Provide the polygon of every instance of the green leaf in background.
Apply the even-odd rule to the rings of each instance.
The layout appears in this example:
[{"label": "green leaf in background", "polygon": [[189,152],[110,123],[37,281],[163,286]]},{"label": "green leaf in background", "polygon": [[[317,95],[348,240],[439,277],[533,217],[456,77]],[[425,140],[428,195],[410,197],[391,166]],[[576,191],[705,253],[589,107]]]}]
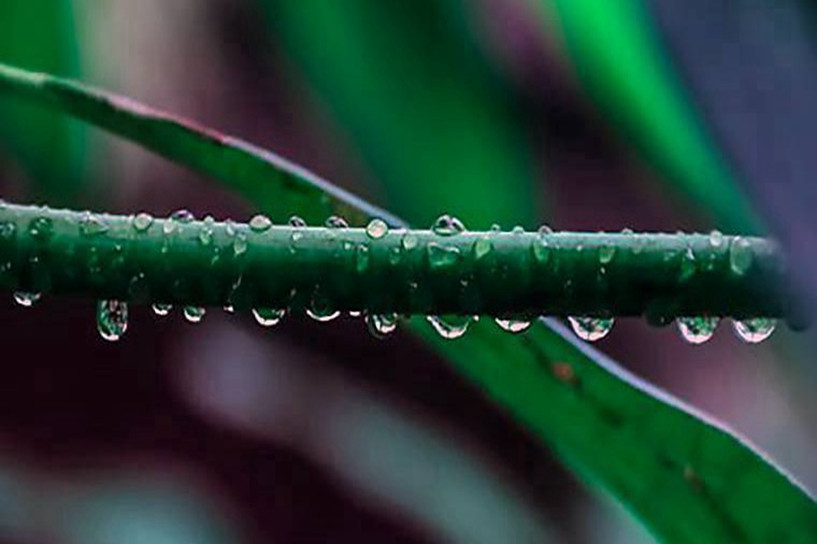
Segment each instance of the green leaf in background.
[{"label": "green leaf in background", "polygon": [[486,228],[494,222],[511,226],[518,223],[532,228],[537,218],[538,183],[531,151],[490,71],[451,30],[450,20],[456,18],[455,10],[434,0],[393,3],[352,0],[340,2],[304,0],[296,2],[261,2],[268,8],[269,18],[293,55],[334,111],[373,168],[385,193],[385,205],[396,214],[412,218],[416,224],[426,226],[443,212],[455,215],[474,228]]},{"label": "green leaf in background", "polygon": [[[10,159],[18,161],[30,183],[26,188],[33,187],[35,192],[26,196],[38,199],[46,199],[56,205],[75,203],[84,182],[85,167],[83,127],[71,119],[59,118],[29,105],[16,102],[4,102],[0,107],[0,166],[3,162],[3,155],[8,154]],[[0,62],[11,63],[28,69],[45,71],[75,77],[79,75],[79,50],[72,2],[46,0],[0,1],[0,20],[3,24],[3,30],[0,34]]]},{"label": "green leaf in background", "polygon": [[[690,204],[726,231],[748,233],[761,231],[761,223],[746,197],[734,181],[728,165],[711,139],[664,52],[649,15],[640,0],[525,0],[533,5],[542,18],[556,19],[564,34],[570,56],[587,91],[615,127],[623,131],[627,136],[665,176],[667,181],[687,196]],[[551,24],[543,24],[543,28],[552,28]]]},{"label": "green leaf in background", "polygon": [[[460,370],[591,482],[602,486],[631,509],[657,537],[668,543],[706,543],[764,542],[811,543],[817,533],[817,505],[805,491],[744,442],[672,398],[633,377],[598,352],[580,342],[556,322],[539,322],[523,336],[511,335],[482,320],[460,341],[444,341],[419,317],[413,328]],[[120,98],[103,98],[76,85],[6,68],[0,71],[0,93],[12,90],[51,108],[92,121],[119,135],[139,137],[134,140],[188,165],[211,174],[242,173],[244,168],[258,174],[255,184],[226,175],[221,180],[265,208],[272,193],[285,200],[287,191],[296,190],[293,212],[315,217],[331,209],[358,208],[358,216],[378,212],[336,189],[321,196],[315,179],[272,154],[258,154],[239,141],[220,136],[216,146],[210,133],[196,132],[164,115]],[[264,160],[269,161],[265,171],[258,166]]]}]

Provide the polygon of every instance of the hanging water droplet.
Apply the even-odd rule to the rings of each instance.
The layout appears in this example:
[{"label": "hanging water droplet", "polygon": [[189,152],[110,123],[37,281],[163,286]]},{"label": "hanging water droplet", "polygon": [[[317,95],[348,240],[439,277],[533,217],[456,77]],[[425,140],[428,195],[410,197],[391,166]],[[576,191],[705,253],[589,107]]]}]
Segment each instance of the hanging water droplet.
[{"label": "hanging water droplet", "polygon": [[287,311],[283,309],[261,308],[252,309],[253,316],[258,324],[265,327],[272,327],[278,324],[284,317]]},{"label": "hanging water droplet", "polygon": [[154,303],[151,307],[154,314],[161,317],[168,316],[172,309],[172,304],[160,303]]},{"label": "hanging water droplet", "polygon": [[300,228],[303,227],[307,227],[307,223],[300,217],[296,215],[290,217],[288,224],[292,227]]},{"label": "hanging water droplet", "polygon": [[699,317],[680,317],[676,320],[680,334],[684,340],[691,344],[701,344],[709,340],[713,335],[719,322],[719,317],[697,316]]},{"label": "hanging water droplet", "polygon": [[573,330],[578,337],[585,341],[592,342],[598,341],[608,335],[614,324],[614,318],[582,317],[568,317],[569,321]]},{"label": "hanging water droplet", "polygon": [[417,236],[409,232],[407,232],[403,237],[401,241],[401,246],[404,251],[410,251],[414,249],[418,246],[419,242]]},{"label": "hanging water droplet", "polygon": [[487,237],[483,237],[478,239],[474,242],[473,249],[473,253],[475,260],[480,260],[488,256],[492,252],[493,248],[493,244],[491,240]]},{"label": "hanging water droplet", "polygon": [[765,340],[771,336],[775,329],[777,324],[777,320],[773,318],[754,318],[743,320],[733,320],[733,328],[737,336],[746,343],[759,343]]},{"label": "hanging water droplet", "polygon": [[341,312],[335,309],[332,300],[319,285],[313,292],[310,303],[306,309],[306,314],[311,318],[319,322],[325,323],[333,320],[340,316]]},{"label": "hanging water droplet", "polygon": [[465,225],[458,219],[447,214],[439,217],[434,223],[431,230],[436,234],[440,236],[451,236],[459,234],[465,231]]},{"label": "hanging water droplet", "polygon": [[269,230],[272,226],[272,221],[265,215],[259,214],[252,217],[249,224],[250,228],[253,232],[261,233]]},{"label": "hanging water droplet", "polygon": [[348,222],[343,218],[337,215],[333,215],[326,219],[325,223],[326,227],[335,229],[339,229],[348,228],[349,226]]},{"label": "hanging water droplet", "polygon": [[427,320],[441,337],[450,340],[460,338],[466,333],[473,318],[469,316],[427,316]]},{"label": "hanging water droplet", "polygon": [[80,232],[85,236],[94,236],[102,234],[108,230],[108,226],[97,216],[87,211],[82,214],[80,221]]},{"label": "hanging water droplet", "polygon": [[750,243],[747,239],[740,237],[735,237],[731,243],[729,253],[730,267],[733,272],[738,275],[743,275],[748,271],[751,266],[753,257],[751,249]]},{"label": "hanging water droplet", "polygon": [[393,314],[373,315],[366,315],[366,322],[369,330],[372,335],[377,338],[384,338],[393,333],[397,329],[398,318],[397,314],[391,313]]},{"label": "hanging water droplet", "polygon": [[97,328],[99,333],[102,338],[108,341],[118,341],[126,332],[128,325],[128,308],[127,303],[113,300],[103,300],[98,302],[97,307]]},{"label": "hanging water droplet", "polygon": [[144,212],[140,212],[134,217],[132,221],[132,225],[135,231],[142,233],[148,231],[155,219],[149,214]]},{"label": "hanging water droplet", "polygon": [[431,269],[438,269],[450,267],[456,265],[459,259],[460,253],[459,248],[444,246],[433,242],[428,244],[427,249],[429,264]]},{"label": "hanging water droplet", "polygon": [[198,323],[202,320],[206,313],[206,309],[202,307],[186,306],[183,311],[184,318],[191,323]]},{"label": "hanging water droplet", "polygon": [[529,320],[508,318],[496,318],[495,321],[498,326],[508,332],[515,333],[521,333],[527,331],[533,323]]},{"label": "hanging water droplet", "polygon": [[717,248],[723,245],[724,239],[724,234],[717,230],[713,230],[709,235],[709,243],[713,248]]},{"label": "hanging water droplet", "polygon": [[370,221],[366,227],[366,233],[370,238],[375,239],[381,239],[388,233],[389,227],[382,219],[376,218]]},{"label": "hanging water droplet", "polygon": [[599,262],[603,265],[608,264],[612,261],[615,256],[616,252],[616,247],[613,245],[604,245],[599,248]]},{"label": "hanging water droplet", "polygon": [[41,293],[21,292],[16,292],[12,295],[16,303],[23,307],[30,307],[34,304],[39,301],[41,297]]}]

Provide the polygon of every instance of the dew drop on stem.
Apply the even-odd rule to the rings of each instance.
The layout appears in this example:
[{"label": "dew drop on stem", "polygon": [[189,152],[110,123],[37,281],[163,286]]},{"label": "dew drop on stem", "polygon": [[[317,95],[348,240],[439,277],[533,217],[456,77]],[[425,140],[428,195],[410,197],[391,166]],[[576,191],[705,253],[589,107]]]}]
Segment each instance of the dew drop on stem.
[{"label": "dew drop on stem", "polygon": [[495,321],[499,327],[508,332],[516,334],[524,332],[528,330],[532,324],[531,320],[512,318],[496,318]]},{"label": "dew drop on stem", "polygon": [[190,323],[198,323],[202,320],[206,313],[206,309],[202,307],[190,306],[186,306],[183,311],[184,319]]},{"label": "dew drop on stem", "polygon": [[252,217],[249,224],[250,228],[253,232],[260,233],[266,232],[268,230],[272,227],[272,221],[265,215],[259,214]]},{"label": "dew drop on stem", "polygon": [[433,223],[431,230],[436,234],[440,236],[453,236],[462,233],[466,230],[464,225],[458,218],[448,215],[442,215]]},{"label": "dew drop on stem", "polygon": [[154,222],[154,218],[149,214],[144,212],[140,212],[133,218],[132,223],[133,229],[137,232],[142,233],[147,232]]},{"label": "dew drop on stem", "polygon": [[576,335],[584,341],[593,342],[597,341],[607,336],[611,330],[614,324],[614,318],[584,317],[568,317],[571,326]]},{"label": "dew drop on stem", "polygon": [[287,311],[283,309],[263,308],[256,308],[252,310],[252,312],[254,318],[259,325],[266,327],[272,327],[278,324],[284,317]]},{"label": "dew drop on stem", "polygon": [[118,341],[126,332],[128,325],[128,305],[124,302],[112,300],[102,300],[97,303],[97,328],[100,335],[103,339],[111,342]]},{"label": "dew drop on stem", "polygon": [[154,314],[158,316],[163,317],[169,315],[172,309],[172,305],[163,303],[154,303],[151,307]]},{"label": "dew drop on stem", "polygon": [[775,329],[777,324],[777,320],[773,318],[761,318],[763,317],[740,320],[733,320],[733,327],[735,334],[743,341],[747,343],[759,343],[765,340],[771,336]]},{"label": "dew drop on stem", "polygon": [[391,313],[389,314],[375,314],[367,315],[365,319],[369,332],[376,338],[384,338],[394,333],[397,328],[398,318],[397,314]]},{"label": "dew drop on stem", "polygon": [[381,219],[375,218],[368,223],[366,227],[366,233],[369,238],[377,240],[383,238],[388,232],[389,228],[387,224]]},{"label": "dew drop on stem", "polygon": [[41,293],[23,292],[16,292],[12,295],[16,303],[23,307],[30,307],[40,300],[41,296]]},{"label": "dew drop on stem", "polygon": [[326,219],[325,225],[326,227],[336,229],[341,229],[348,228],[349,226],[348,222],[343,218],[337,215],[333,215]]},{"label": "dew drop on stem", "polygon": [[427,320],[430,324],[441,337],[449,340],[461,338],[467,331],[473,319],[471,316],[427,316]]},{"label": "dew drop on stem", "polygon": [[719,322],[719,317],[698,316],[696,317],[680,317],[676,320],[679,331],[682,337],[686,342],[696,345],[704,343],[712,338]]}]

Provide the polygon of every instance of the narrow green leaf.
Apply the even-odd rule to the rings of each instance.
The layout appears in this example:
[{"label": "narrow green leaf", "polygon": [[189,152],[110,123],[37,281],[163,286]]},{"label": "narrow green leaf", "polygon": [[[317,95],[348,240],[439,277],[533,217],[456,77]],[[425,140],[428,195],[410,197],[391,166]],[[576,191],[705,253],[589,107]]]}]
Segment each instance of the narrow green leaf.
[{"label": "narrow green leaf", "polygon": [[[6,154],[19,165],[30,185],[24,188],[35,198],[47,198],[55,204],[66,205],[75,202],[85,181],[84,128],[72,119],[55,117],[43,111],[18,102],[0,103],[0,156]],[[32,69],[64,74],[73,77],[79,76],[79,50],[74,18],[74,7],[71,2],[54,2],[50,0],[0,1],[0,20],[2,27],[0,34],[0,61]]]},{"label": "narrow green leaf", "polygon": [[[512,336],[482,321],[461,340],[445,342],[423,321],[415,327],[431,344],[588,479],[604,487],[635,512],[656,536],[669,543],[812,542],[817,534],[817,503],[798,485],[736,436],[674,399],[631,376],[600,353],[580,343],[555,322],[540,322],[524,336]],[[279,159],[225,137],[214,138],[135,104],[123,109],[124,101],[87,92],[75,84],[5,68],[0,69],[0,92],[14,90],[57,110],[78,116],[145,145],[191,167],[210,173],[261,205],[269,206],[270,197],[285,200],[285,191],[296,190],[293,202],[313,217],[338,209],[357,209],[356,218],[368,215],[376,210]],[[322,196],[323,187],[332,191]]]},{"label": "narrow green leaf", "polygon": [[759,231],[761,224],[759,218],[733,179],[733,174],[708,133],[663,50],[648,13],[640,0],[527,0],[537,8],[542,17],[557,18],[564,33],[570,55],[589,94],[601,107],[611,122],[627,136],[667,178],[687,196],[689,203],[724,229],[733,232]]}]

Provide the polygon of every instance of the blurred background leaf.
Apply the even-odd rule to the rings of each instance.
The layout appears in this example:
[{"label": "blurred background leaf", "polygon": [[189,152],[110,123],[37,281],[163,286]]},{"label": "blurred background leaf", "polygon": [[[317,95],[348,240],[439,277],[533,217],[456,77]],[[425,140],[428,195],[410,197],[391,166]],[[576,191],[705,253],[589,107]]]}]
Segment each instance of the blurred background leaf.
[{"label": "blurred background leaf", "polygon": [[[84,131],[79,124],[68,118],[59,118],[30,105],[4,101],[0,106],[0,168],[16,173],[22,180],[17,188],[21,197],[38,201],[46,200],[55,205],[65,205],[76,202],[87,180]],[[0,34],[0,62],[9,63],[31,70],[48,72],[69,77],[81,76],[81,60],[73,2],[53,2],[49,0],[4,1],[0,6],[0,19],[4,29]]]}]

